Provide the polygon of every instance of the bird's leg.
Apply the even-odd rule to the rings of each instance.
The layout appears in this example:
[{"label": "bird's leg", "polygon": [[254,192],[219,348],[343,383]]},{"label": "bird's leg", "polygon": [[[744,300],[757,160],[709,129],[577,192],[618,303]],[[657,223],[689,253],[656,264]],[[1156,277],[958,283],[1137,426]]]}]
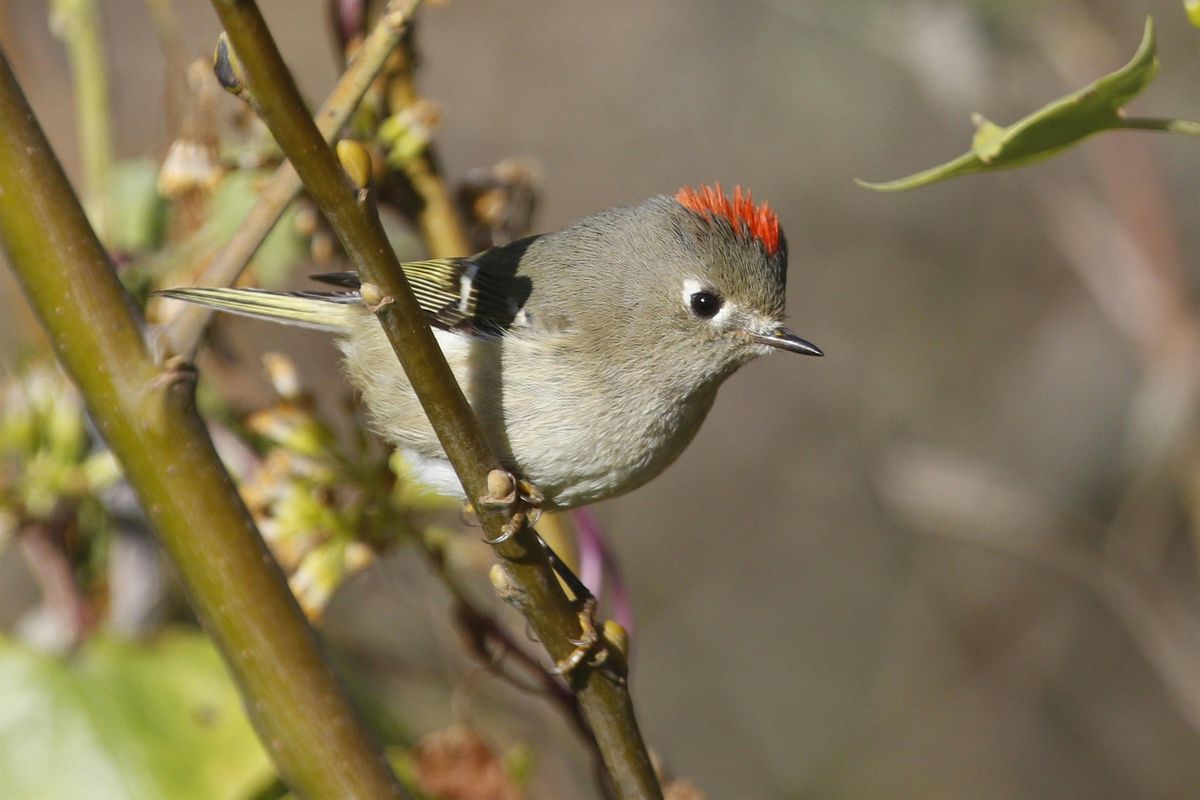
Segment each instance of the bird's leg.
[{"label": "bird's leg", "polygon": [[[597,600],[592,593],[537,532],[533,531],[538,542],[545,550],[552,567],[574,596],[573,602],[578,606],[577,616],[581,632],[579,638],[569,640],[575,648],[565,657],[557,661],[551,672],[567,677],[591,656],[590,666],[600,666],[608,660],[608,648],[605,638],[598,629],[596,620]],[[485,543],[493,545],[508,541],[524,524],[532,527],[540,515],[544,496],[532,483],[518,478],[508,471],[497,469],[488,473],[487,480],[488,493],[476,501],[480,507],[511,509],[510,519],[497,537],[484,539]]]},{"label": "bird's leg", "polygon": [[499,508],[511,510],[510,517],[497,537],[484,539],[486,544],[495,545],[507,541],[524,525],[533,526],[541,514],[541,505],[544,501],[544,497],[540,490],[529,481],[518,478],[506,470],[494,469],[487,476],[488,493],[476,501],[481,508]]},{"label": "bird's leg", "polygon": [[556,662],[551,671],[555,674],[568,676],[591,656],[590,666],[599,667],[609,660],[609,643],[597,628],[597,599],[589,589],[538,533],[534,531],[538,541],[545,550],[551,565],[555,572],[567,586],[573,596],[573,603],[578,607],[577,616],[581,632],[579,638],[569,640],[575,646],[570,654]]},{"label": "bird's leg", "polygon": [[580,603],[593,598],[593,594],[587,586],[578,578],[574,572],[557,554],[535,529],[534,534],[539,542],[546,552],[552,568],[567,586],[571,593],[575,602]]}]

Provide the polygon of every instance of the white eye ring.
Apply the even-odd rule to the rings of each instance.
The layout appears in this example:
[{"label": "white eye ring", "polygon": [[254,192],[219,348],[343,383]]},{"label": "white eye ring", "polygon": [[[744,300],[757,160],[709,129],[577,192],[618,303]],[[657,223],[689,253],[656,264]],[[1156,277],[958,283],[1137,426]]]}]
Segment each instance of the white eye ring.
[{"label": "white eye ring", "polygon": [[717,292],[708,288],[695,279],[688,279],[684,281],[683,294],[683,303],[692,315],[701,320],[712,323],[719,321],[727,315],[730,304]]}]

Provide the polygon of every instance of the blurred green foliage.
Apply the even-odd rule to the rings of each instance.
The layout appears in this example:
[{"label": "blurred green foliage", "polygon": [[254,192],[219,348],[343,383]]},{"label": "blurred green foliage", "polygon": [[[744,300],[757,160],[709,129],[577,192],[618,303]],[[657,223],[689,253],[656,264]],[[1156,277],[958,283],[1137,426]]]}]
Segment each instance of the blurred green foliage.
[{"label": "blurred green foliage", "polygon": [[6,797],[85,798],[245,798],[272,781],[272,768],[242,710],[241,701],[215,649],[204,634],[196,630],[167,629],[148,642],[125,641],[105,636],[94,637],[68,659],[39,653],[9,639],[0,637],[0,783]]},{"label": "blurred green foliage", "polygon": [[33,523],[49,523],[63,513],[82,513],[94,524],[100,521],[98,493],[120,480],[120,469],[108,450],[96,448],[86,428],[81,397],[56,364],[34,361],[24,370],[0,384],[0,545],[22,526]]}]

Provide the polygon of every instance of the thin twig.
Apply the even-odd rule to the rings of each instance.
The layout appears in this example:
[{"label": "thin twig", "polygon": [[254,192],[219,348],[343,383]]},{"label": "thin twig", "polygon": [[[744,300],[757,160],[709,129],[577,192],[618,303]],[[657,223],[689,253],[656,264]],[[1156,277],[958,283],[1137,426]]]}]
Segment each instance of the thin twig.
[{"label": "thin twig", "polygon": [[[495,619],[477,606],[448,568],[444,553],[421,535],[416,540],[441,581],[453,598],[463,624],[482,639],[491,639],[500,644],[501,650],[496,659],[489,658],[491,653],[481,652],[492,672],[522,690],[534,691],[545,696],[561,708],[583,738],[595,749],[595,740],[583,717],[576,696],[536,658],[519,645]],[[512,656],[539,685],[535,688],[520,682],[499,667],[498,660]]]},{"label": "thin twig", "polygon": [[1200,122],[1196,121],[1164,118],[1126,118],[1121,121],[1119,128],[1124,129],[1146,130],[1164,132],[1193,136],[1200,136]]},{"label": "thin twig", "polygon": [[1111,609],[1143,653],[1186,720],[1200,731],[1200,691],[1194,678],[1200,665],[1200,628],[1185,598],[1165,579],[1135,564],[1119,564],[1077,541],[1121,537],[1120,519],[1104,524],[1062,508],[988,466],[925,448],[907,448],[892,454],[881,475],[880,486],[885,503],[907,523],[927,533],[1024,560],[1054,570],[1094,591]]},{"label": "thin twig", "polygon": [[[332,141],[347,122],[403,37],[412,13],[420,2],[398,2],[392,0],[351,60],[343,74],[316,115],[317,126],[326,141]],[[211,262],[197,280],[199,286],[229,286],[237,279],[302,188],[301,180],[290,162],[284,162],[262,189],[258,199],[231,240]],[[206,307],[193,304],[174,304],[178,309],[173,317],[166,321],[159,332],[159,341],[163,353],[192,356],[214,312]]]},{"label": "thin twig", "polygon": [[195,609],[223,655],[258,734],[284,780],[301,797],[385,798],[403,794],[384,757],[339,685],[307,623],[215,451],[194,406],[194,381],[180,363],[163,368],[152,359],[142,335],[142,324],[19,87],[4,54],[0,51],[0,210],[0,242],[63,365],[81,390],[98,430],[121,463],[125,475],[183,579]]},{"label": "thin twig", "polygon": [[172,0],[144,0],[152,21],[162,51],[165,64],[165,77],[166,85],[163,90],[167,129],[173,131],[178,129],[183,118],[188,84],[186,77],[188,60],[185,49],[181,41],[178,24]]},{"label": "thin twig", "polygon": [[[355,190],[334,154],[304,110],[301,97],[254,0],[212,0],[243,67],[246,81],[257,101],[259,113],[302,178],[364,280],[375,285],[390,302],[378,303],[376,312],[398,358],[469,497],[486,497],[488,475],[501,466],[453,375],[404,276],[366,192]],[[501,537],[512,513],[504,509],[478,508],[480,520],[489,537],[501,542],[494,547],[520,596],[521,605],[531,627],[556,662],[571,655],[581,631],[578,611],[562,593],[545,552],[530,529],[522,524],[512,537]],[[662,793],[641,737],[626,684],[601,670],[582,665],[570,675],[581,706],[595,736],[619,797],[659,798]]]},{"label": "thin twig", "polygon": [[44,606],[67,637],[67,646],[73,648],[81,641],[94,620],[94,615],[78,579],[66,546],[63,524],[70,515],[62,514],[58,520],[31,522],[21,527],[17,538],[29,569],[41,593]]}]

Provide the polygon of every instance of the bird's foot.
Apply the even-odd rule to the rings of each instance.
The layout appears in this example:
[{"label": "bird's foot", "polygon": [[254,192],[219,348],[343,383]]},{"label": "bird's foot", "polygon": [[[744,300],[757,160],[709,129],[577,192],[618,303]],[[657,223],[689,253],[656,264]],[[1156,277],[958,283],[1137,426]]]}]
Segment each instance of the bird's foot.
[{"label": "bird's foot", "polygon": [[534,484],[505,470],[496,469],[489,472],[487,479],[488,493],[476,501],[480,508],[501,509],[510,510],[510,517],[497,537],[483,539],[488,545],[496,545],[506,541],[525,525],[532,527],[540,517],[544,495]]},{"label": "bird's foot", "polygon": [[479,499],[480,506],[491,508],[509,508],[519,503],[538,508],[545,501],[542,492],[533,484],[527,480],[519,478],[512,473],[502,469],[493,469],[487,476],[488,493]]},{"label": "bird's foot", "polygon": [[595,597],[589,595],[579,604],[578,619],[580,626],[580,637],[569,641],[575,647],[567,656],[557,661],[551,672],[568,677],[583,664],[593,667],[598,667],[604,664],[609,655],[606,640],[601,634],[596,623],[596,611],[597,605]]}]

